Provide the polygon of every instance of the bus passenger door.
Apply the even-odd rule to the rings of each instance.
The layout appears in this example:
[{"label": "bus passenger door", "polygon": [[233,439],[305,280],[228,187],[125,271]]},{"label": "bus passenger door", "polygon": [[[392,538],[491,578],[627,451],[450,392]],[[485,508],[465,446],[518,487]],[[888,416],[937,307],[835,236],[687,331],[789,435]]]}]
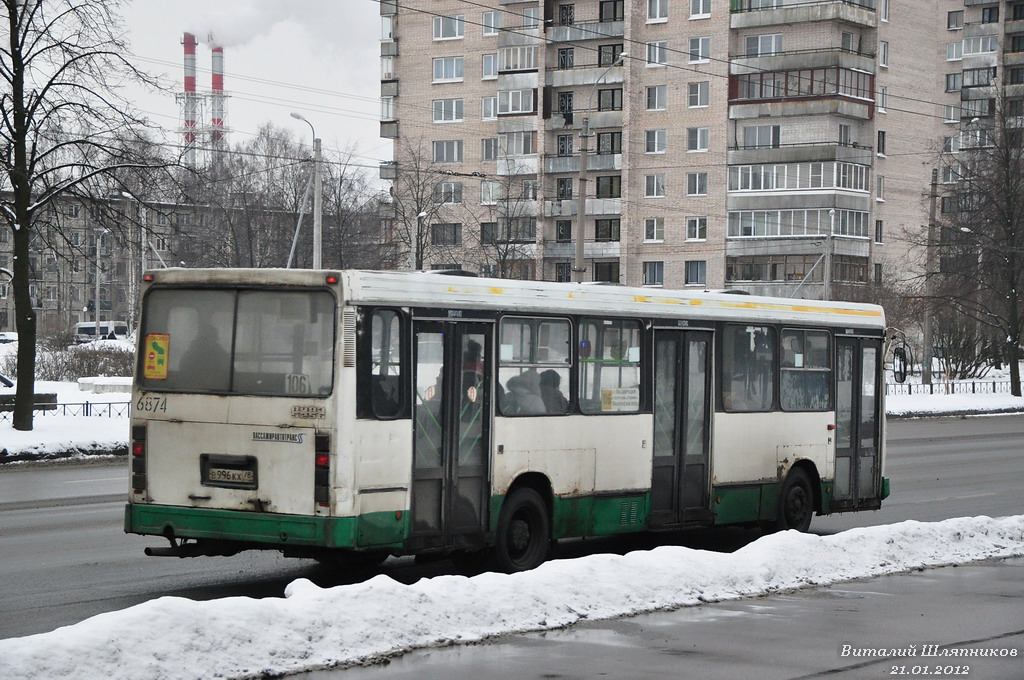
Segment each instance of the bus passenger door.
[{"label": "bus passenger door", "polygon": [[881,341],[877,339],[837,336],[836,379],[836,443],[833,509],[876,508],[880,505],[880,386],[878,382],[878,363],[881,359]]},{"label": "bus passenger door", "polygon": [[438,321],[417,321],[415,325],[414,453],[412,497],[412,523],[408,548],[413,549],[436,547],[470,547],[482,544],[487,521],[486,513],[488,493],[487,454],[489,450],[490,396],[491,369],[489,360],[492,326],[484,323]]},{"label": "bus passenger door", "polygon": [[706,331],[658,330],[655,335],[654,364],[654,426],[653,469],[650,526],[664,526],[710,519],[709,485],[710,461],[709,441],[711,333]]}]

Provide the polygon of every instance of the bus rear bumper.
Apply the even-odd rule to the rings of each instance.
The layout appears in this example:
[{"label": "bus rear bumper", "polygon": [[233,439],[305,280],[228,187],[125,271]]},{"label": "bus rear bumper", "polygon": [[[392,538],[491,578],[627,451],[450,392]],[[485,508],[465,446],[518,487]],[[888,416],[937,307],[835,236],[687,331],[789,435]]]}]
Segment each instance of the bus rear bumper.
[{"label": "bus rear bumper", "polygon": [[351,549],[397,547],[402,545],[406,532],[406,522],[392,513],[376,513],[355,517],[328,517],[261,513],[161,505],[129,504],[125,508],[124,529],[126,533],[160,536],[170,539],[187,539],[231,542],[256,548],[284,549],[290,547],[333,548]]}]

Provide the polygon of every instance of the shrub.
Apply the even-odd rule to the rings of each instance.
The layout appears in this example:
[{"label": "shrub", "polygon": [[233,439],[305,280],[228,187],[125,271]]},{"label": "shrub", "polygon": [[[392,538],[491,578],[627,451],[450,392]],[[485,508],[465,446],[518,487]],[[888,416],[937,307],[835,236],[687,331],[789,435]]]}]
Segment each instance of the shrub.
[{"label": "shrub", "polygon": [[[134,352],[131,348],[111,343],[100,343],[95,347],[91,344],[39,351],[36,358],[36,380],[74,382],[80,378],[96,376],[107,377],[117,376],[131,377],[134,364]],[[0,373],[12,379],[17,379],[17,358],[15,352],[4,356],[0,364]]]}]

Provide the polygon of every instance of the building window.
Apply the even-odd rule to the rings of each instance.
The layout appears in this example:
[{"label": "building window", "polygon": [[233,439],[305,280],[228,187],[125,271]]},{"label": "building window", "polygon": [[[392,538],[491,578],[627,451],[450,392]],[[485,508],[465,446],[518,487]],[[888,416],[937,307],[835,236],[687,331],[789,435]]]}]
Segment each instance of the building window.
[{"label": "building window", "polygon": [[707,195],[707,172],[694,172],[692,173],[687,173],[687,195],[693,196],[696,195]]},{"label": "building window", "polygon": [[875,230],[874,239],[875,243],[883,243],[884,220],[875,220]]},{"label": "building window", "polygon": [[454,122],[462,122],[464,119],[464,99],[444,99],[433,101],[433,123]]},{"label": "building window", "polygon": [[483,35],[488,36],[497,35],[502,25],[502,13],[498,11],[489,11],[483,13]]},{"label": "building window", "polygon": [[621,88],[605,89],[598,91],[598,111],[617,111],[622,110],[622,97],[623,93]]},{"label": "building window", "polygon": [[613,176],[598,176],[596,179],[596,198],[621,198],[621,175],[615,175]]},{"label": "building window", "polygon": [[623,44],[618,44],[600,45],[598,48],[598,66],[605,67],[613,65],[623,51]]},{"label": "building window", "polygon": [[388,97],[381,97],[381,121],[390,121],[395,120],[394,111],[394,97],[386,96]]},{"label": "building window", "polygon": [[486,138],[481,140],[481,157],[483,161],[493,161],[497,160],[498,154],[498,138]]},{"label": "building window", "polygon": [[975,36],[964,38],[962,51],[964,55],[972,55],[992,53],[996,52],[998,48],[998,41],[997,36],[991,35],[984,36]]},{"label": "building window", "polygon": [[944,123],[958,123],[960,120],[960,107],[955,105],[945,105],[944,110]]},{"label": "building window", "polygon": [[746,54],[747,57],[759,57],[776,55],[782,53],[782,41],[783,37],[781,33],[769,34],[747,36],[745,40]]},{"label": "building window", "polygon": [[433,17],[433,40],[446,40],[462,38],[464,35],[464,15],[455,15],[453,16],[437,16]]},{"label": "building window", "polygon": [[947,61],[957,61],[962,60],[963,48],[963,42],[960,41],[947,43],[946,48],[946,57]]},{"label": "building window", "polygon": [[874,282],[877,284],[881,284],[883,280],[883,269],[882,264],[878,263],[873,264],[874,270]]},{"label": "building window", "polygon": [[570,220],[557,220],[555,226],[555,236],[556,242],[564,243],[571,242],[573,238],[573,222]]},{"label": "building window", "polygon": [[619,283],[619,261],[613,262],[594,262],[593,267],[593,281]]},{"label": "building window", "polygon": [[743,127],[743,142],[745,148],[778,148],[780,144],[780,125],[757,125]]},{"label": "building window", "polygon": [[999,6],[994,6],[992,7],[983,7],[981,15],[981,23],[985,24],[990,23],[999,23]]},{"label": "building window", "polygon": [[699,261],[685,261],[685,285],[706,285],[706,261],[701,260]]},{"label": "building window", "polygon": [[711,14],[711,0],[690,0],[690,19],[709,17]]},{"label": "building window", "polygon": [[648,286],[662,286],[664,283],[664,261],[649,261],[643,263],[643,285]]},{"label": "building window", "polygon": [[690,241],[701,240],[706,240],[707,236],[707,216],[694,216],[687,218],[686,236],[686,240]]},{"label": "building window", "polygon": [[655,86],[647,86],[646,91],[646,106],[647,110],[665,110],[667,101],[667,85],[657,85]]},{"label": "building window", "polygon": [[534,46],[513,46],[500,48],[498,54],[499,62],[498,66],[499,72],[510,71],[515,71],[532,70],[536,68],[535,58],[536,50]]},{"label": "building window", "polygon": [[571,282],[572,278],[571,277],[572,267],[570,263],[565,262],[555,263],[555,282]]},{"label": "building window", "polygon": [[877,107],[879,112],[884,112],[887,107],[887,86],[880,86],[878,92],[877,103]]},{"label": "building window", "polygon": [[502,90],[498,91],[498,114],[517,114],[530,113],[534,112],[534,89],[522,89],[520,90]]},{"label": "building window", "polygon": [[668,17],[668,0],[648,0],[647,7],[647,18],[648,22],[657,22],[666,21]]},{"label": "building window", "polygon": [[886,132],[879,130],[877,133],[877,142],[876,151],[878,155],[883,156],[886,154]]},{"label": "building window", "polygon": [[573,197],[573,182],[572,178],[557,178],[556,183],[556,196],[558,200],[571,200]]},{"label": "building window", "polygon": [[500,133],[499,138],[499,153],[505,155],[531,155],[536,153],[535,140],[535,132],[531,131]]},{"label": "building window", "polygon": [[482,79],[488,80],[497,78],[498,64],[498,60],[497,53],[490,53],[482,55]]},{"label": "building window", "polygon": [[963,28],[964,20],[964,10],[957,10],[947,12],[947,28],[950,30],[958,30]]},{"label": "building window", "polygon": [[945,92],[955,92],[962,89],[962,72],[958,72],[954,73],[945,74]]},{"label": "building window", "polygon": [[562,26],[570,26],[574,24],[574,16],[575,4],[560,4],[558,7],[558,24]]},{"label": "building window", "polygon": [[481,243],[485,245],[493,245],[497,243],[498,230],[498,226],[497,222],[481,222],[480,225],[481,229],[480,238]]},{"label": "building window", "polygon": [[647,42],[647,66],[662,66],[667,64],[668,42],[666,41]]},{"label": "building window", "polygon": [[480,185],[481,197],[481,205],[492,205],[497,204],[500,195],[501,187],[500,183],[496,181],[482,181]]},{"label": "building window", "polygon": [[645,176],[645,198],[660,198],[665,197],[665,172]]},{"label": "building window", "polygon": [[572,156],[574,151],[574,139],[573,135],[569,134],[567,135],[558,135],[556,141],[557,155],[563,157]]},{"label": "building window", "polygon": [[573,92],[558,92],[558,111],[563,117],[565,125],[570,125],[573,121],[574,101]]},{"label": "building window", "polygon": [[688,83],[688,105],[691,108],[706,107],[709,105],[709,93],[710,83],[706,81]]},{"label": "building window", "polygon": [[458,57],[442,57],[433,59],[433,82],[462,82],[464,74],[464,58],[460,56]]},{"label": "building window", "polygon": [[885,201],[885,177],[881,175],[876,175],[876,201]]},{"label": "building window", "polygon": [[621,153],[622,133],[615,130],[615,132],[610,132],[598,133],[597,138],[597,148],[596,152],[598,155],[607,154],[616,154]]},{"label": "building window", "polygon": [[885,22],[889,22],[890,10],[890,0],[881,0],[879,12],[881,20]]},{"label": "building window", "polygon": [[540,24],[540,7],[529,7],[522,10],[523,24],[523,28],[538,28]]},{"label": "building window", "polygon": [[445,140],[441,141],[435,141],[432,143],[433,149],[433,162],[438,163],[454,163],[463,161],[463,144],[462,140]]},{"label": "building window", "polygon": [[557,54],[557,68],[561,70],[568,70],[574,68],[574,48],[559,48]]},{"label": "building window", "polygon": [[664,240],[664,217],[645,218],[645,223],[644,240],[648,242],[660,242]]},{"label": "building window", "polygon": [[599,21],[602,22],[624,21],[624,0],[601,0],[599,7]]},{"label": "building window", "polygon": [[652,154],[663,154],[666,150],[666,130],[649,130],[645,131],[646,142],[645,153]]},{"label": "building window", "polygon": [[879,50],[878,54],[879,60],[879,65],[883,67],[889,67],[889,43],[886,41],[879,41]]},{"label": "building window", "polygon": [[697,127],[695,128],[687,128],[687,150],[690,152],[704,152],[708,151],[709,127]]},{"label": "building window", "polygon": [[838,127],[838,144],[841,146],[850,146],[852,139],[852,127],[848,124],[840,123]]},{"label": "building window", "polygon": [[599,219],[595,220],[595,240],[601,242],[617,242],[620,238],[620,219],[616,218],[607,218],[605,219]]},{"label": "building window", "polygon": [[461,235],[462,223],[437,223],[431,225],[431,244],[435,246],[455,246],[461,244]]},{"label": "building window", "polygon": [[460,182],[440,182],[435,186],[434,193],[434,202],[438,204],[462,204],[463,184]]},{"label": "building window", "polygon": [[688,59],[689,63],[707,63],[710,59],[710,37],[697,37],[689,39],[689,44]]},{"label": "building window", "polygon": [[497,96],[487,96],[482,98],[482,120],[497,120]]}]

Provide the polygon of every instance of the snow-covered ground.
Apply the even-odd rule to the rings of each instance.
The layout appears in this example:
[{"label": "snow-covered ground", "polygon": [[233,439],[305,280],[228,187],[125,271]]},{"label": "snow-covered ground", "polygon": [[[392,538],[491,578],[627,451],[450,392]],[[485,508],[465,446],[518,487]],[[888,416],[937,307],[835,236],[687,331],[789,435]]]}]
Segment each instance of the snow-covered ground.
[{"label": "snow-covered ground", "polygon": [[472,577],[440,576],[405,585],[383,575],[358,584],[322,589],[304,578],[290,583],[283,598],[232,597],[205,602],[166,596],[121,611],[108,613],[47,633],[0,641],[0,667],[6,680],[47,678],[183,680],[197,678],[260,678],[270,674],[329,668],[396,655],[412,649],[471,642],[507,633],[561,628],[574,623],[758,595],[928,567],[1024,555],[1024,515],[1005,518],[958,518],[936,523],[904,522],[893,525],[854,529],[825,537],[789,531],[764,537],[730,554],[670,546],[618,555],[598,555],[549,562],[532,571],[513,575],[486,573]]}]

